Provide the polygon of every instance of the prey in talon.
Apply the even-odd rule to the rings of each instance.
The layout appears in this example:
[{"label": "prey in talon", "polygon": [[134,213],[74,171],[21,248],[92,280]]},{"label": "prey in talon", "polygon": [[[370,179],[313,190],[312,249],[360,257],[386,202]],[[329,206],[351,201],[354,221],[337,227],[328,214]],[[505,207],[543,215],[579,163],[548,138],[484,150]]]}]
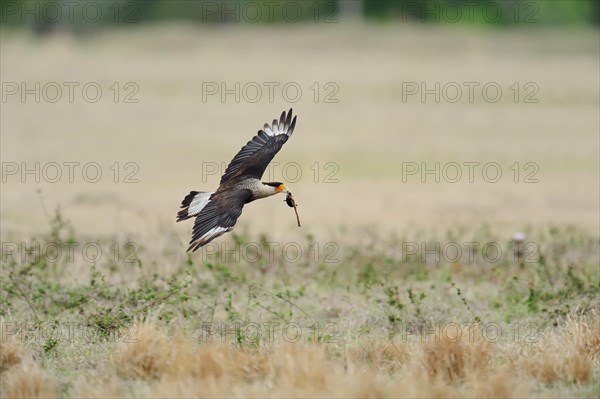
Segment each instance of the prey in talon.
[{"label": "prey in talon", "polygon": [[298,226],[299,227],[301,227],[301,222],[300,224],[299,216],[297,210],[297,205],[295,201],[291,192],[289,191],[288,190],[285,201],[289,207],[293,207],[296,215]]},{"label": "prey in talon", "polygon": [[286,196],[285,202],[286,202],[289,207],[295,207],[296,205],[291,192],[288,192]]}]

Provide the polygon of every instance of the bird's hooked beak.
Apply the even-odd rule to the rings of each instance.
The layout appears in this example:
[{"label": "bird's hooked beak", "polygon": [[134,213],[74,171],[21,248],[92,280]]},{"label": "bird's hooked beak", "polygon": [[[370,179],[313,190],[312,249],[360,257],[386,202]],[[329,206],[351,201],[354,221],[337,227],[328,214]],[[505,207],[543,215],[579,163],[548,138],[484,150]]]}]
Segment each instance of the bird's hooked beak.
[{"label": "bird's hooked beak", "polygon": [[286,185],[285,184],[281,184],[276,188],[276,192],[279,193],[283,192],[284,193],[288,193],[289,191]]}]

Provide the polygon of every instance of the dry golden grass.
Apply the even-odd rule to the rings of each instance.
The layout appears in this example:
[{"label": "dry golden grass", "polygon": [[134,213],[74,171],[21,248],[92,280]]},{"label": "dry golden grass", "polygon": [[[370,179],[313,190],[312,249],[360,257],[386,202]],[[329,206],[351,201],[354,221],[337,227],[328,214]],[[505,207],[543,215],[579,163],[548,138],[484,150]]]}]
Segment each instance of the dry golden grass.
[{"label": "dry golden grass", "polygon": [[19,341],[9,335],[5,341],[0,346],[0,372],[4,372],[13,367],[22,363],[26,359],[27,355],[26,349]]},{"label": "dry golden grass", "polygon": [[562,336],[581,354],[588,356],[592,359],[596,359],[600,357],[600,319],[590,319],[589,317],[585,317],[581,320],[577,320],[569,316],[566,329]]},{"label": "dry golden grass", "polygon": [[170,364],[168,357],[169,355],[169,349],[167,346],[167,336],[160,330],[149,324],[143,323],[140,327],[135,339],[136,342],[123,342],[120,349],[117,353],[118,357],[116,361],[118,370],[126,377],[138,377],[146,379],[159,377]]},{"label": "dry golden grass", "polygon": [[[75,385],[68,396],[75,397],[290,397],[322,397],[326,396],[365,398],[393,397],[446,398],[458,397],[503,398],[537,396],[535,386],[540,384],[548,386],[544,395],[552,394],[552,384],[560,380],[566,382],[589,383],[593,368],[599,366],[584,342],[597,342],[597,319],[570,319],[562,332],[555,335],[547,334],[539,344],[522,353],[498,343],[487,342],[480,334],[464,335],[458,340],[441,334],[438,340],[431,336],[413,337],[405,342],[398,340],[367,340],[350,344],[343,354],[332,355],[325,344],[275,343],[251,349],[220,342],[199,343],[184,332],[168,333],[156,323],[144,322],[140,327],[136,343],[116,343],[113,349],[114,367],[103,371],[99,383],[95,380]],[[7,378],[6,397],[51,397],[55,389],[53,382],[38,369],[19,368]]]},{"label": "dry golden grass", "polygon": [[389,372],[397,371],[407,363],[411,356],[410,349],[407,345],[399,345],[392,341],[388,341],[372,339],[358,345],[347,348],[345,355],[346,363],[352,366],[371,368]]},{"label": "dry golden grass", "polygon": [[2,385],[3,397],[8,398],[22,399],[33,398],[54,398],[58,397],[57,385],[56,380],[42,371],[36,366],[25,365],[18,368],[12,369],[2,376]]},{"label": "dry golden grass", "polygon": [[13,338],[9,336],[0,346],[0,384],[1,388],[0,392],[4,398],[53,398],[57,397],[57,386],[56,379],[40,368],[40,366],[33,361],[30,351],[22,344]]},{"label": "dry golden grass", "polygon": [[463,381],[466,377],[475,373],[487,374],[488,369],[488,365],[491,360],[491,352],[490,343],[485,341],[480,335],[473,335],[473,337],[461,336],[461,340],[456,341],[454,335],[448,336],[440,334],[441,338],[432,342],[428,342],[421,347],[421,361],[425,370],[431,378],[440,378],[445,381],[452,383]]},{"label": "dry golden grass", "polygon": [[516,359],[515,366],[520,367],[534,377],[546,383],[551,383],[561,380],[578,383],[588,383],[594,371],[594,360],[598,358],[600,335],[599,319],[589,320],[585,318],[578,320],[569,318],[562,331],[557,334],[545,334],[541,335],[539,342],[529,347]]}]

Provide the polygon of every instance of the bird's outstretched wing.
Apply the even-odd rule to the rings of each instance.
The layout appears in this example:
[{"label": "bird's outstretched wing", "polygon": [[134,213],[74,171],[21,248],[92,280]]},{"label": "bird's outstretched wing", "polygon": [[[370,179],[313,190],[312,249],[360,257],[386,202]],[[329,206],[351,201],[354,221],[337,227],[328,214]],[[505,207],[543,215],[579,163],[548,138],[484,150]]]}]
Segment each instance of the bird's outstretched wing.
[{"label": "bird's outstretched wing", "polygon": [[190,245],[187,251],[194,251],[210,242],[223,234],[232,230],[242,212],[243,207],[246,202],[251,196],[250,190],[241,189],[220,193],[214,194],[195,219]]},{"label": "bird's outstretched wing", "polygon": [[260,179],[268,165],[275,155],[292,134],[294,130],[296,122],[296,117],[292,117],[292,109],[286,114],[285,110],[281,115],[278,122],[275,118],[271,125],[265,123],[263,129],[258,132],[237,154],[230,163],[221,179],[220,184],[233,182],[239,179],[253,178]]}]

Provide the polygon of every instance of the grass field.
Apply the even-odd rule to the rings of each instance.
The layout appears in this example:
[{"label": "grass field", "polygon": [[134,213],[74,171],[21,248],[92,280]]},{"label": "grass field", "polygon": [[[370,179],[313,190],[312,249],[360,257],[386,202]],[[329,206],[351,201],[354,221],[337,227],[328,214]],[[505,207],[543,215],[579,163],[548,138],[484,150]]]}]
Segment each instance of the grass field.
[{"label": "grass field", "polygon": [[[95,34],[78,40],[61,34],[40,40],[18,31],[2,31],[0,60],[3,88],[2,115],[2,246],[0,383],[3,397],[594,397],[600,388],[600,278],[599,47],[597,31],[516,30],[506,31],[334,24],[276,30],[269,27],[198,28],[182,25],[151,26]],[[185,253],[192,225],[173,223],[181,198],[191,189],[214,190],[222,167],[262,124],[292,106],[299,116],[296,132],[274,161],[281,163],[266,180],[287,181],[300,206],[301,229],[280,196],[248,205],[233,232],[192,255]],[[494,83],[503,93],[496,103],[481,97],[450,102],[448,95],[406,96],[407,87],[437,84]],[[233,86],[294,83],[303,93],[297,102],[287,101],[278,90],[272,103],[264,95],[256,102],[205,93],[211,84]],[[35,85],[93,82],[103,90],[98,102],[85,101],[77,89],[74,100],[47,101],[53,93],[7,95],[8,83]],[[471,183],[464,163],[497,164],[503,175],[495,182],[478,168]],[[464,175],[456,181],[441,169],[458,163]],[[93,162],[102,173],[97,182],[80,169]],[[422,168],[434,168],[440,162],[440,180],[420,173]],[[68,178],[68,162],[78,162],[72,181]]]}]

